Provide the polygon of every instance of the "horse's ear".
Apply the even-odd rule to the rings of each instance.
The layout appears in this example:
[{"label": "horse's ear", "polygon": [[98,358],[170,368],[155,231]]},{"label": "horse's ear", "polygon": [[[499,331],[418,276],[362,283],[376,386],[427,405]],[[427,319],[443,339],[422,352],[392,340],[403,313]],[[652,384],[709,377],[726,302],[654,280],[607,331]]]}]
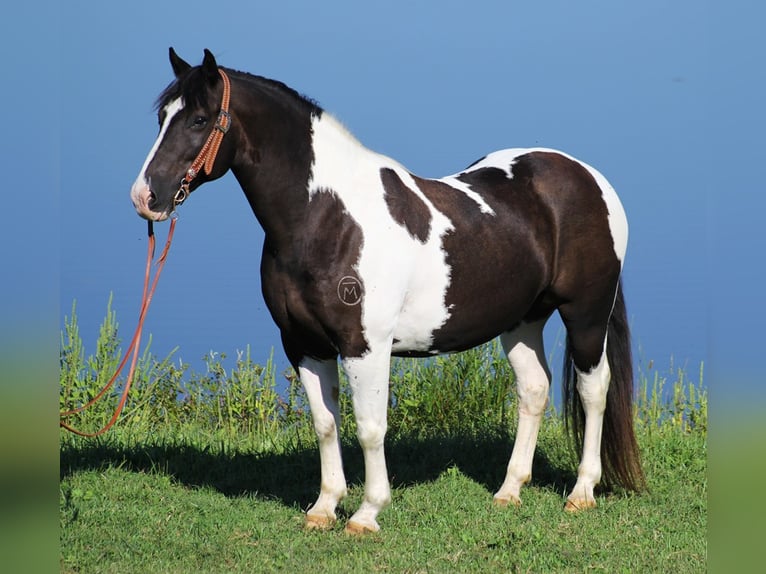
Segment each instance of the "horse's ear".
[{"label": "horse's ear", "polygon": [[218,69],[218,65],[214,56],[208,49],[204,49],[204,57],[202,67],[207,77],[212,81],[216,81],[219,77]]},{"label": "horse's ear", "polygon": [[172,46],[171,48],[170,46],[169,51],[170,62],[173,70],[176,77],[180,76],[191,68],[190,64],[189,64],[178,56]]}]

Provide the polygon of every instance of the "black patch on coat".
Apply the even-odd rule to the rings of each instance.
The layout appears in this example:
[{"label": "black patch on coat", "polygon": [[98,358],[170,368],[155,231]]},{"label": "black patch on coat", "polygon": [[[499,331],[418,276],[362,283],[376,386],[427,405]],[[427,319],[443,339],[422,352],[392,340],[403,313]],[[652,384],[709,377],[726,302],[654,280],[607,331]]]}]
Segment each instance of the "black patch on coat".
[{"label": "black patch on coat", "polygon": [[509,179],[507,173],[500,168],[492,167],[487,167],[461,173],[456,178],[472,187],[472,191],[474,187],[481,188],[485,188],[489,186],[496,186],[501,185]]},{"label": "black patch on coat", "polygon": [[363,287],[362,278],[357,275],[355,268],[358,263],[363,242],[362,230],[346,210],[340,198],[331,190],[321,189],[314,193],[306,208],[307,215],[303,229],[292,236],[288,247],[272,250],[265,244],[261,270],[264,296],[272,316],[280,329],[286,353],[295,368],[306,355],[321,360],[337,357],[360,357],[370,349],[362,328],[363,288],[360,302],[351,305],[339,295],[339,285],[346,278],[354,276]]},{"label": "black patch on coat", "polygon": [[394,220],[400,225],[405,228],[410,235],[424,245],[428,240],[431,224],[431,214],[426,204],[408,187],[404,183],[396,172],[388,167],[380,170],[381,179],[384,189],[384,196],[389,212]]},{"label": "black patch on coat", "polygon": [[512,208],[515,201],[508,202],[508,197],[519,194],[509,193],[514,183],[506,177],[491,185],[478,185],[472,187],[495,212],[494,216],[481,211],[479,205],[462,191],[440,181],[416,178],[417,185],[434,206],[451,221],[453,228],[443,236],[442,241],[450,274],[450,282],[445,294],[444,304],[451,315],[446,322],[433,333],[433,349],[444,352],[464,350],[491,339],[520,321],[527,312],[535,297],[541,280],[540,263],[530,261],[534,256],[529,225],[517,219]]}]

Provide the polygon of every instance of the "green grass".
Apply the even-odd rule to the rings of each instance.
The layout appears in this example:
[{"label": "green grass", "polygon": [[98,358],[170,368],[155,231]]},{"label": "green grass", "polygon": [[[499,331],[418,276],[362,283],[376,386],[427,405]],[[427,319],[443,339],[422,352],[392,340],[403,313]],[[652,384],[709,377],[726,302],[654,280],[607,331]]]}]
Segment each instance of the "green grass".
[{"label": "green grass", "polygon": [[[683,371],[642,374],[636,409],[636,426],[650,491],[639,495],[616,492],[599,492],[597,510],[572,515],[562,511],[567,490],[574,484],[577,458],[570,450],[558,412],[549,408],[539,439],[531,484],[522,491],[522,508],[494,508],[491,496],[503,480],[515,430],[515,403],[510,388],[512,374],[492,344],[470,352],[429,362],[397,361],[392,366],[391,428],[386,445],[394,502],[379,516],[382,532],[357,539],[343,534],[343,523],[357,507],[362,497],[363,463],[355,438],[347,391],[342,394],[344,460],[351,491],[339,508],[339,524],[328,533],[302,530],[303,513],[319,492],[319,460],[304,398],[294,377],[288,376],[286,393],[276,393],[277,375],[272,364],[256,365],[245,352],[228,368],[223,357],[210,355],[206,372],[199,374],[145,352],[132,401],[115,429],[98,439],[84,439],[62,432],[60,440],[60,566],[62,572],[576,572],[700,572],[706,569],[707,484],[706,480],[707,396],[701,381],[693,383]],[[61,404],[74,405],[97,392],[97,364],[108,364],[120,345],[104,346],[104,341],[117,341],[114,316],[101,334],[101,358],[84,357],[73,312],[62,339]],[[91,429],[109,414],[106,406],[77,418],[79,424]]]}]

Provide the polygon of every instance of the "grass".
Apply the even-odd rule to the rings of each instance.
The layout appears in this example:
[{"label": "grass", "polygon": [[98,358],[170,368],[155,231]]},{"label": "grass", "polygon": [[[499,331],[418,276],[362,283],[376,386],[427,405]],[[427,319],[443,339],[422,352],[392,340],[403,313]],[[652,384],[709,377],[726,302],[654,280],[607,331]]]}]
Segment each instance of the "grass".
[{"label": "grass", "polygon": [[[706,569],[707,484],[706,479],[707,395],[701,382],[690,382],[685,372],[642,373],[636,408],[636,427],[650,490],[639,495],[616,492],[599,492],[597,510],[573,515],[562,511],[566,491],[574,484],[577,457],[570,451],[559,414],[550,407],[540,435],[531,484],[522,493],[522,508],[494,508],[491,495],[502,482],[515,430],[515,403],[509,386],[513,375],[492,344],[467,353],[426,362],[396,361],[392,366],[392,403],[386,448],[394,503],[380,515],[382,532],[361,538],[346,537],[341,528],[361,501],[363,477],[361,450],[357,447],[347,392],[342,393],[344,461],[350,486],[350,496],[341,503],[339,524],[329,532],[304,532],[302,512],[315,500],[319,484],[318,454],[305,401],[297,381],[288,373],[285,392],[277,392],[277,376],[273,364],[255,365],[246,351],[228,368],[224,357],[210,355],[206,372],[199,374],[145,352],[132,400],[116,429],[95,440],[60,434],[60,567],[62,572],[290,572],[310,570],[340,572],[700,572]],[[95,357],[84,358],[73,311],[62,338],[61,396],[72,406],[97,392],[98,365],[108,364],[117,349],[116,321],[108,312]],[[96,426],[109,409],[100,407],[76,421],[87,428]]]}]

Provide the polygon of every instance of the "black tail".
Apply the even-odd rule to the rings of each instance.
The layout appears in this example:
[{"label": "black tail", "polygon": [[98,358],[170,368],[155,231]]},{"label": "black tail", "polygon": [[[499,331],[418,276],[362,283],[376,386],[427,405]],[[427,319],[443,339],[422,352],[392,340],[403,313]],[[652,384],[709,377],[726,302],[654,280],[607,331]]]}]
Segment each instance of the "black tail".
[{"label": "black tail", "polygon": [[[601,445],[601,456],[603,471],[602,483],[609,487],[619,485],[626,489],[637,491],[645,489],[645,479],[641,468],[639,451],[633,428],[633,369],[630,334],[622,288],[620,280],[611,317],[609,321],[606,353],[611,373],[611,381],[608,390]],[[564,412],[567,429],[572,437],[579,456],[582,452],[585,417],[579,395],[576,390],[576,378],[569,337],[567,337],[563,374],[563,392]]]}]

